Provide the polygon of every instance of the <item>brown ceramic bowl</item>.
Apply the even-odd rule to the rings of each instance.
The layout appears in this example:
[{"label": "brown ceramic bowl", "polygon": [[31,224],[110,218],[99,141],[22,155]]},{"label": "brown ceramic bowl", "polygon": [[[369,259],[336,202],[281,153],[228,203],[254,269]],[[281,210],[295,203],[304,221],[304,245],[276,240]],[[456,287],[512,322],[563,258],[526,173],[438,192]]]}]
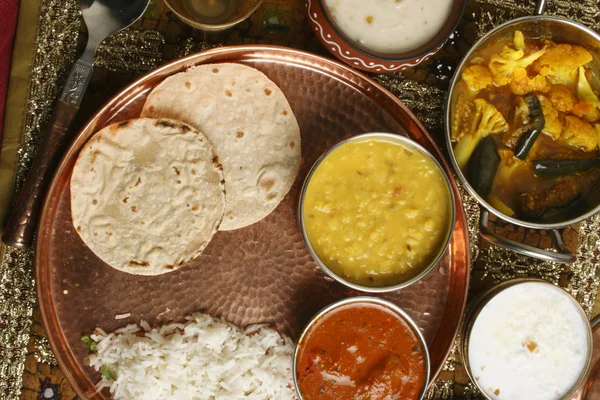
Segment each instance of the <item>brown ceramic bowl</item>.
[{"label": "brown ceramic bowl", "polygon": [[225,30],[238,24],[250,17],[258,8],[262,4],[263,0],[164,0],[165,3],[177,17],[187,24],[193,27],[204,31],[213,32],[217,32]]},{"label": "brown ceramic bowl", "polygon": [[350,66],[367,72],[388,73],[404,70],[409,67],[413,67],[428,59],[440,50],[453,33],[461,18],[467,0],[454,0],[454,6],[446,23],[439,33],[426,44],[411,51],[398,54],[392,54],[378,53],[368,49],[357,42],[347,37],[336,24],[323,0],[307,0],[308,17],[317,37],[326,48],[336,57]]}]

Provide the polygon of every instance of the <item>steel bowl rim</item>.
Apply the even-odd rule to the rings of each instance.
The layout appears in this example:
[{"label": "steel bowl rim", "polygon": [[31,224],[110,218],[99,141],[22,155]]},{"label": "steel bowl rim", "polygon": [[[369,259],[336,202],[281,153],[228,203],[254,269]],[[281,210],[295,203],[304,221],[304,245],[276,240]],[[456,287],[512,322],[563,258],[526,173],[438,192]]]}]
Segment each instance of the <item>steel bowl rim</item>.
[{"label": "steel bowl rim", "polygon": [[319,311],[311,318],[305,327],[296,343],[293,356],[292,369],[294,385],[299,400],[304,400],[299,385],[297,374],[297,366],[298,354],[306,336],[315,323],[326,314],[335,309],[349,304],[360,303],[373,303],[387,308],[399,315],[410,327],[416,335],[423,349],[426,363],[424,384],[418,400],[424,400],[430,383],[431,369],[429,351],[424,337],[419,327],[406,311],[397,305],[387,300],[369,296],[358,296],[342,299],[330,304]]},{"label": "steel bowl rim", "polygon": [[[372,132],[357,135],[343,140],[337,143],[319,157],[308,172],[301,188],[298,205],[298,216],[303,239],[312,258],[323,271],[330,277],[342,284],[353,289],[369,293],[382,293],[394,291],[404,288],[420,280],[430,273],[438,264],[446,252],[452,239],[456,218],[456,204],[453,193],[451,183],[442,166],[436,158],[422,146],[409,138],[397,134],[387,133]],[[306,195],[306,191],[312,177],[319,166],[333,151],[348,143],[368,138],[382,138],[400,142],[420,152],[433,162],[437,170],[441,173],[443,180],[449,199],[448,205],[450,214],[448,219],[446,236],[438,252],[427,267],[422,270],[419,274],[405,281],[388,286],[372,287],[359,284],[346,279],[340,276],[334,272],[322,262],[314,250],[307,235],[304,219],[304,203]]]},{"label": "steel bowl rim", "polygon": [[265,0],[257,0],[257,4],[247,13],[241,17],[233,21],[226,23],[208,24],[199,22],[193,19],[191,19],[177,11],[172,4],[171,5],[172,0],[164,0],[164,2],[167,6],[176,16],[178,18],[187,24],[197,29],[208,31],[222,31],[230,28],[242,22],[250,17],[262,4]]},{"label": "steel bowl rim", "polygon": [[454,153],[452,139],[452,119],[451,110],[452,96],[455,91],[456,84],[460,80],[459,73],[464,67],[471,57],[476,51],[481,50],[481,44],[498,32],[514,24],[515,25],[522,22],[527,22],[544,20],[562,24],[567,24],[588,34],[594,38],[600,46],[600,34],[585,26],[577,22],[562,17],[542,15],[531,15],[510,20],[496,27],[488,32],[475,43],[469,50],[458,65],[452,78],[446,96],[444,115],[443,119],[444,127],[444,135],[451,163],[456,175],[466,188],[471,195],[475,198],[480,205],[497,217],[503,220],[523,227],[535,229],[560,229],[583,221],[600,212],[600,204],[580,216],[564,221],[549,223],[541,223],[521,220],[504,214],[493,207],[475,191],[464,175],[457,162]]},{"label": "steel bowl rim", "polygon": [[570,389],[560,400],[568,400],[584,382],[590,368],[593,353],[593,331],[589,320],[585,312],[582,307],[568,291],[543,279],[530,277],[524,278],[516,278],[508,280],[494,286],[478,296],[468,308],[466,312],[461,331],[459,348],[465,369],[470,379],[484,396],[486,400],[494,400],[482,388],[472,372],[469,361],[469,355],[468,348],[471,332],[476,321],[481,312],[490,301],[505,290],[518,285],[530,283],[538,283],[550,287],[566,296],[570,302],[574,305],[585,324],[587,336],[587,345],[588,349],[586,357],[586,362],[577,380]]},{"label": "steel bowl rim", "polygon": [[[368,52],[356,46],[347,36],[347,35],[332,22],[325,11],[326,5],[322,2],[325,0],[312,0],[317,3],[321,10],[324,18],[327,24],[340,38],[344,43],[363,56],[369,58],[382,62],[404,63],[422,59],[440,50],[443,45],[447,42],[454,33],[461,20],[465,10],[467,1],[465,0],[452,0],[456,2],[461,1],[462,3],[461,9],[448,34],[440,41],[436,41],[436,44],[432,46],[427,46],[427,49],[422,51],[415,55],[410,57],[390,58],[384,58]],[[390,54],[393,56],[401,56],[406,53]]]}]

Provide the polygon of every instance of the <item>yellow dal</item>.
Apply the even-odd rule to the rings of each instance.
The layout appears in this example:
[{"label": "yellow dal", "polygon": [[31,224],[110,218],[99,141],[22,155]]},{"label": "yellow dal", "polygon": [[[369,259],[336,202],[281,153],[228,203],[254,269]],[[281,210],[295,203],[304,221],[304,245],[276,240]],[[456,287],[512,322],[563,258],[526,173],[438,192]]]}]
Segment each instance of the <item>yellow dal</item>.
[{"label": "yellow dal", "polygon": [[423,154],[394,141],[379,138],[359,140],[342,145],[327,156],[313,174],[307,188],[304,203],[304,221],[309,242],[320,260],[336,274],[354,282],[369,286],[384,286],[399,283],[417,275],[430,265],[443,245],[449,229],[450,205],[447,188],[444,178],[435,164]]}]

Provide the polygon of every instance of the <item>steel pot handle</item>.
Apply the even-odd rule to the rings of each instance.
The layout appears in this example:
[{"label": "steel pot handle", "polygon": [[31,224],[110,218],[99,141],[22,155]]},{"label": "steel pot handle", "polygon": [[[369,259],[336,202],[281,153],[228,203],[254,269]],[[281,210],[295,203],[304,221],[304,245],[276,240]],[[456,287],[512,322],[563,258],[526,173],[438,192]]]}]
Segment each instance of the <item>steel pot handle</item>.
[{"label": "steel pot handle", "polygon": [[547,4],[547,0],[538,0],[534,14],[535,15],[541,15],[543,14]]},{"label": "steel pot handle", "polygon": [[562,238],[559,231],[555,229],[551,230],[553,241],[557,252],[541,249],[508,239],[498,235],[488,227],[489,217],[489,211],[482,207],[480,217],[480,236],[489,242],[498,246],[527,256],[546,261],[561,263],[574,263],[577,259],[576,255],[569,251]]}]

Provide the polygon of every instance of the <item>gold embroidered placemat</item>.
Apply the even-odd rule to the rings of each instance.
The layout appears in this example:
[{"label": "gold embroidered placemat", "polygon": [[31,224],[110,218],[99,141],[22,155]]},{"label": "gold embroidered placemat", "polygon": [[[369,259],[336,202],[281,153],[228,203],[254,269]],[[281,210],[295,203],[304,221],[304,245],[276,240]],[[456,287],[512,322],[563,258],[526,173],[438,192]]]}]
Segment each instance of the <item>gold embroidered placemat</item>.
[{"label": "gold embroidered placemat", "polygon": [[[24,178],[67,72],[85,40],[85,29],[80,22],[77,0],[22,0],[10,84],[5,129],[5,144],[0,157],[0,225]],[[142,20],[129,29],[108,39],[97,52],[94,76],[77,118],[74,130],[88,119],[103,103],[138,76],[170,60],[215,46],[235,44],[278,44],[327,55],[307,24],[303,0],[267,0],[252,18],[226,34],[210,35],[194,30],[177,20],[160,0],[153,0]],[[4,399],[74,399],[75,394],[55,361],[46,339],[35,304],[32,251],[0,247],[0,397]],[[578,262],[568,267],[534,260],[479,242],[477,235],[479,207],[465,192],[464,201],[468,215],[474,261],[470,293],[471,297],[500,281],[519,276],[538,276],[565,287],[582,305],[590,317],[594,315],[600,277],[600,218],[596,217],[564,232],[569,247],[578,251]],[[531,0],[470,0],[462,21],[453,37],[439,54],[425,64],[401,74],[372,76],[404,101],[423,122],[441,145],[443,136],[441,118],[446,88],[457,64],[475,40],[494,26],[515,17],[532,13],[536,3]],[[462,367],[460,358],[454,350],[440,377],[429,393],[428,399],[474,399],[480,397]],[[595,0],[550,0],[547,13],[571,18],[600,30],[600,8]],[[506,226],[496,227],[499,232],[514,239],[545,247],[550,239],[547,234]]]}]

